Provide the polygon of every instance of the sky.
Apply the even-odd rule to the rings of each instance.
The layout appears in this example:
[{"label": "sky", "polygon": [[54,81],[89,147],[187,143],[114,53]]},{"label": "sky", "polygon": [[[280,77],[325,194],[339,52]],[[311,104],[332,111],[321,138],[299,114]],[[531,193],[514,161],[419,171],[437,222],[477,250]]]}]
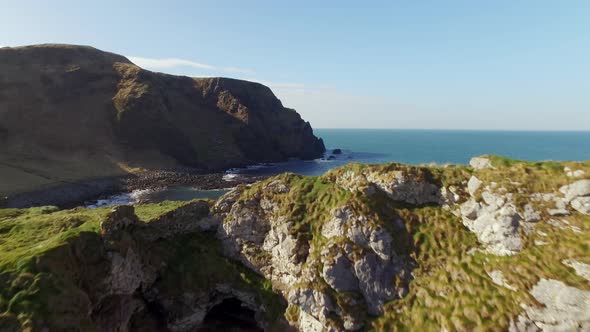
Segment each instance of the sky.
[{"label": "sky", "polygon": [[501,0],[493,1],[427,1],[279,1],[149,1],[109,1],[54,0],[50,1],[0,0],[0,46],[18,46],[43,43],[83,44],[124,55],[146,69],[174,74],[193,76],[222,76],[256,81],[270,86],[286,107],[294,108],[316,128],[391,128],[525,130],[590,130],[590,1]]}]

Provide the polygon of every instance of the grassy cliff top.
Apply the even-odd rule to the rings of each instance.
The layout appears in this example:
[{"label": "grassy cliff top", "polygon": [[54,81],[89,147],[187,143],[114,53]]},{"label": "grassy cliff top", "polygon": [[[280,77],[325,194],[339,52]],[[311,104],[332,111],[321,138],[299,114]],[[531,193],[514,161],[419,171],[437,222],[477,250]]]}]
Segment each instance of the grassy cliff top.
[{"label": "grassy cliff top", "polygon": [[[553,201],[539,201],[534,198],[545,193],[562,198],[561,187],[590,177],[590,162],[528,162],[486,155],[492,167],[477,169],[470,166],[411,166],[395,163],[379,165],[349,164],[318,177],[282,174],[241,189],[235,204],[251,204],[252,198],[272,205],[277,216],[292,222],[288,234],[322,249],[327,241],[321,230],[334,216],[333,209],[347,206],[364,217],[367,223],[382,226],[393,235],[395,252],[410,258],[415,264],[407,295],[385,305],[383,316],[368,317],[370,328],[379,331],[435,330],[445,329],[449,331],[504,330],[522,311],[524,306],[540,306],[530,290],[542,279],[558,280],[581,291],[590,291],[590,283],[564,262],[573,260],[590,265],[590,216],[570,209],[569,215],[551,215],[548,210],[554,208]],[[100,224],[111,208],[59,210],[53,207],[41,208],[0,210],[0,286],[0,331],[5,324],[34,325],[35,318],[61,314],[71,320],[82,312],[59,313],[48,309],[65,292],[80,291],[77,285],[50,276],[64,274],[66,263],[58,264],[60,255],[73,250],[92,257],[94,243],[99,240]],[[271,283],[240,264],[225,257],[218,240],[211,234],[190,233],[171,240],[163,240],[145,250],[153,261],[170,263],[162,272],[161,291],[179,298],[185,289],[204,291],[222,279],[260,295],[260,302],[269,306],[268,319],[284,314],[284,307],[273,292]],[[527,204],[539,211],[539,221],[522,224],[519,233],[524,243],[522,251],[510,256],[498,256],[485,251],[475,234],[464,225],[458,207],[469,199],[484,204],[483,190],[509,198],[521,214]],[[377,184],[387,189],[393,184],[432,184],[458,197],[443,204],[435,203],[413,204],[394,200],[395,195],[373,188]],[[188,202],[165,202],[158,204],[137,205],[134,211],[144,223],[184,206]],[[467,183],[474,176],[483,183],[473,195],[468,194]],[[300,310],[292,305],[287,313],[293,321]],[[503,276],[504,286],[491,279],[494,274]],[[392,223],[398,220],[403,222],[404,231],[400,232]],[[325,290],[330,286],[316,278],[318,289]],[[92,321],[76,322],[79,326],[92,327]],[[343,294],[327,292],[338,302]],[[68,308],[75,304],[66,301],[61,305]],[[310,252],[312,258],[320,252]]]}]

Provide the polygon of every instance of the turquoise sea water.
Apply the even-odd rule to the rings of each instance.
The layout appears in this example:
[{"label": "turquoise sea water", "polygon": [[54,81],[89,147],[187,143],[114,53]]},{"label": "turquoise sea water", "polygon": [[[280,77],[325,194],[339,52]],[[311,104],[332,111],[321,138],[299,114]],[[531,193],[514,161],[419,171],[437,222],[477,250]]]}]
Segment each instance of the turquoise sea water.
[{"label": "turquoise sea water", "polygon": [[[228,171],[228,176],[239,176],[243,174],[270,175],[286,172],[291,172],[306,175],[319,175],[335,167],[341,166],[349,162],[373,163],[398,162],[412,164],[435,163],[439,164],[450,163],[466,164],[471,157],[486,154],[495,154],[513,158],[532,161],[549,160],[590,160],[590,132],[540,132],[417,130],[331,129],[315,129],[315,135],[323,138],[328,151],[324,157],[316,160],[304,161],[295,160],[283,163],[256,165],[247,168]],[[157,191],[138,191],[130,193],[123,193],[92,203],[91,207],[142,202],[159,202],[165,200],[189,200],[197,198],[217,198],[227,190],[200,190],[196,188],[180,186]],[[342,149],[342,154],[332,155],[332,149]]]},{"label": "turquoise sea water", "polygon": [[522,131],[488,131],[371,129],[315,129],[314,134],[323,138],[328,152],[326,158],[334,148],[342,149],[343,153],[332,160],[293,161],[260,168],[254,167],[242,172],[253,174],[272,174],[286,171],[309,175],[319,175],[332,168],[337,167],[352,161],[366,163],[398,162],[412,164],[434,163],[441,164],[447,163],[466,164],[471,157],[486,154],[493,154],[530,161],[551,160],[590,160],[590,132],[544,132]]}]

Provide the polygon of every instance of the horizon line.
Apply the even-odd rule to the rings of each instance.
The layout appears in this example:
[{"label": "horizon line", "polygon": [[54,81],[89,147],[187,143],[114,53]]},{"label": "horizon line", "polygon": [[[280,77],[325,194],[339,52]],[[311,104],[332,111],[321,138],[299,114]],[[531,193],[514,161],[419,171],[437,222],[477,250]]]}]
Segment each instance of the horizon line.
[{"label": "horizon line", "polygon": [[447,128],[398,128],[392,127],[388,128],[384,127],[355,127],[357,128],[349,127],[313,127],[313,130],[319,129],[320,130],[397,130],[404,131],[402,130],[411,131],[462,131],[495,132],[557,132],[584,133],[590,133],[590,129],[483,129]]}]

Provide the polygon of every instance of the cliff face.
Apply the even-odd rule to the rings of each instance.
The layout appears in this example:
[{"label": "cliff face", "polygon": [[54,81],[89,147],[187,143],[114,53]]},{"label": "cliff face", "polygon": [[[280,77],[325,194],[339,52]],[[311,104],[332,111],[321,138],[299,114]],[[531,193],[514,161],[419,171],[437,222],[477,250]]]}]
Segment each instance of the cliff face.
[{"label": "cliff face", "polygon": [[[286,173],[248,186],[239,186],[214,202],[172,202],[91,210],[81,209],[57,211],[52,207],[0,210],[0,331],[35,330],[135,331],[254,330],[319,332],[326,331],[474,331],[589,331],[590,319],[590,162],[525,162],[490,156],[473,159],[471,166],[422,167],[399,164],[370,165],[350,164],[315,178]],[[224,322],[234,326],[218,326]]]},{"label": "cliff face", "polygon": [[141,69],[122,56],[100,51],[90,47],[63,45],[38,45],[25,47],[0,49],[0,138],[3,143],[0,149],[3,182],[10,184],[17,177],[26,183],[14,183],[1,191],[17,192],[35,185],[41,185],[57,181],[121,174],[132,168],[157,168],[187,166],[205,169],[218,169],[258,162],[282,161],[291,158],[311,159],[320,156],[324,150],[323,142],[314,136],[310,125],[293,110],[285,108],[268,87],[257,83],[223,78],[207,78],[199,79],[161,74]]}]

